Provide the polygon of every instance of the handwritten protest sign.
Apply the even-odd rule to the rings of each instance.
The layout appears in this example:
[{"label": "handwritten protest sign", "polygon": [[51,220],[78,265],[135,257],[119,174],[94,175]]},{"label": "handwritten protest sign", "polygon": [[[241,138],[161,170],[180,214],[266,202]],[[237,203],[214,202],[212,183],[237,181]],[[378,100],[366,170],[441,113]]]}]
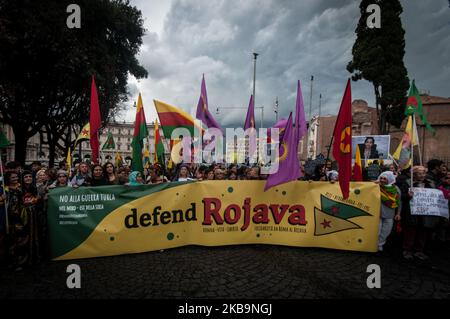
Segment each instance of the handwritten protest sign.
[{"label": "handwritten protest sign", "polygon": [[449,218],[449,213],[448,200],[445,199],[442,191],[436,189],[416,188],[412,188],[414,195],[411,201],[411,214],[414,215],[443,216],[441,217]]}]

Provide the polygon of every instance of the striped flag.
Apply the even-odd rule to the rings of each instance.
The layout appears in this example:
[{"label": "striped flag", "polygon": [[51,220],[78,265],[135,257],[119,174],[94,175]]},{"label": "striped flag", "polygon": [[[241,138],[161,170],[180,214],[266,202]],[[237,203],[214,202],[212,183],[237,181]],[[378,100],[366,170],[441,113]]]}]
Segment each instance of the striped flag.
[{"label": "striped flag", "polygon": [[137,171],[143,173],[143,166],[142,157],[143,141],[148,135],[144,110],[141,95],[139,92],[136,114],[135,125],[132,144],[133,149],[133,153],[132,170]]},{"label": "striped flag", "polygon": [[164,165],[165,161],[164,156],[164,146],[160,135],[158,123],[159,122],[155,121],[154,133],[155,139],[155,158],[154,162],[159,164]]},{"label": "striped flag", "polygon": [[165,138],[169,140],[171,139],[172,132],[177,128],[181,128],[182,127],[188,129],[191,135],[194,136],[194,128],[198,129],[203,133],[203,128],[196,124],[194,118],[179,108],[157,100],[154,101],[155,106]]}]

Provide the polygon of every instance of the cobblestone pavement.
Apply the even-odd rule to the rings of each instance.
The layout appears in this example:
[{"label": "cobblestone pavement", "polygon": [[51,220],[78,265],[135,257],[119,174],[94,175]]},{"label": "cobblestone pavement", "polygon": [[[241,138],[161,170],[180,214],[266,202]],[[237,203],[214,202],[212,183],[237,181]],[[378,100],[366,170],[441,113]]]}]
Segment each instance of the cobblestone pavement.
[{"label": "cobblestone pavement", "polygon": [[[450,298],[450,245],[433,252],[431,261],[426,262],[402,260],[398,251],[379,253],[364,253],[311,248],[299,248],[265,245],[242,245],[238,246],[208,247],[190,246],[161,251],[137,254],[69,261],[50,262],[18,272],[2,268],[0,272],[0,298],[103,298],[266,298],[285,299],[296,298]],[[66,285],[67,274],[66,269],[70,263],[77,263],[81,269],[81,289],[68,289]],[[366,281],[369,274],[366,267],[370,264],[378,264],[381,268],[381,289],[367,289]]]}]

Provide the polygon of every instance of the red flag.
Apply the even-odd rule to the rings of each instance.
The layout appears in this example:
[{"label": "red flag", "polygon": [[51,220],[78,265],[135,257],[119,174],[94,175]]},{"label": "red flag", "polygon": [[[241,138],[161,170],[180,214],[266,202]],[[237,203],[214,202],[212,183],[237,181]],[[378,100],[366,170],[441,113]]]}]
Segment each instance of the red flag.
[{"label": "red flag", "polygon": [[344,95],[342,100],[333,135],[334,140],[333,145],[333,155],[338,163],[339,171],[339,183],[344,199],[348,198],[349,194],[349,185],[352,175],[352,152],[351,148],[352,138],[352,121],[351,88],[350,79],[348,79]]},{"label": "red flag", "polygon": [[94,76],[92,76],[91,92],[90,107],[90,140],[92,155],[92,159],[93,163],[98,163],[99,145],[98,132],[101,126],[101,117],[99,107],[98,96]]}]

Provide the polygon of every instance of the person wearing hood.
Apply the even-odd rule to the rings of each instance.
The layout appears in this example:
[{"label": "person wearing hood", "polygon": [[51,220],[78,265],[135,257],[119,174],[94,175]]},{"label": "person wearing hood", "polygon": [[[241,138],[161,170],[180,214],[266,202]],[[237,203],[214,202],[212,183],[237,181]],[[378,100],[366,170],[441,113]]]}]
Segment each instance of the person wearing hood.
[{"label": "person wearing hood", "polygon": [[386,171],[380,174],[377,181],[380,187],[380,195],[381,199],[380,212],[380,219],[378,241],[378,250],[383,252],[383,247],[386,242],[387,237],[389,236],[393,228],[394,220],[398,221],[400,220],[401,204],[401,193],[400,189],[393,184],[396,182],[396,177],[392,171]]},{"label": "person wearing hood", "polygon": [[130,173],[129,177],[129,181],[127,185],[132,186],[139,186],[144,184],[141,172],[138,171],[134,171]]}]

